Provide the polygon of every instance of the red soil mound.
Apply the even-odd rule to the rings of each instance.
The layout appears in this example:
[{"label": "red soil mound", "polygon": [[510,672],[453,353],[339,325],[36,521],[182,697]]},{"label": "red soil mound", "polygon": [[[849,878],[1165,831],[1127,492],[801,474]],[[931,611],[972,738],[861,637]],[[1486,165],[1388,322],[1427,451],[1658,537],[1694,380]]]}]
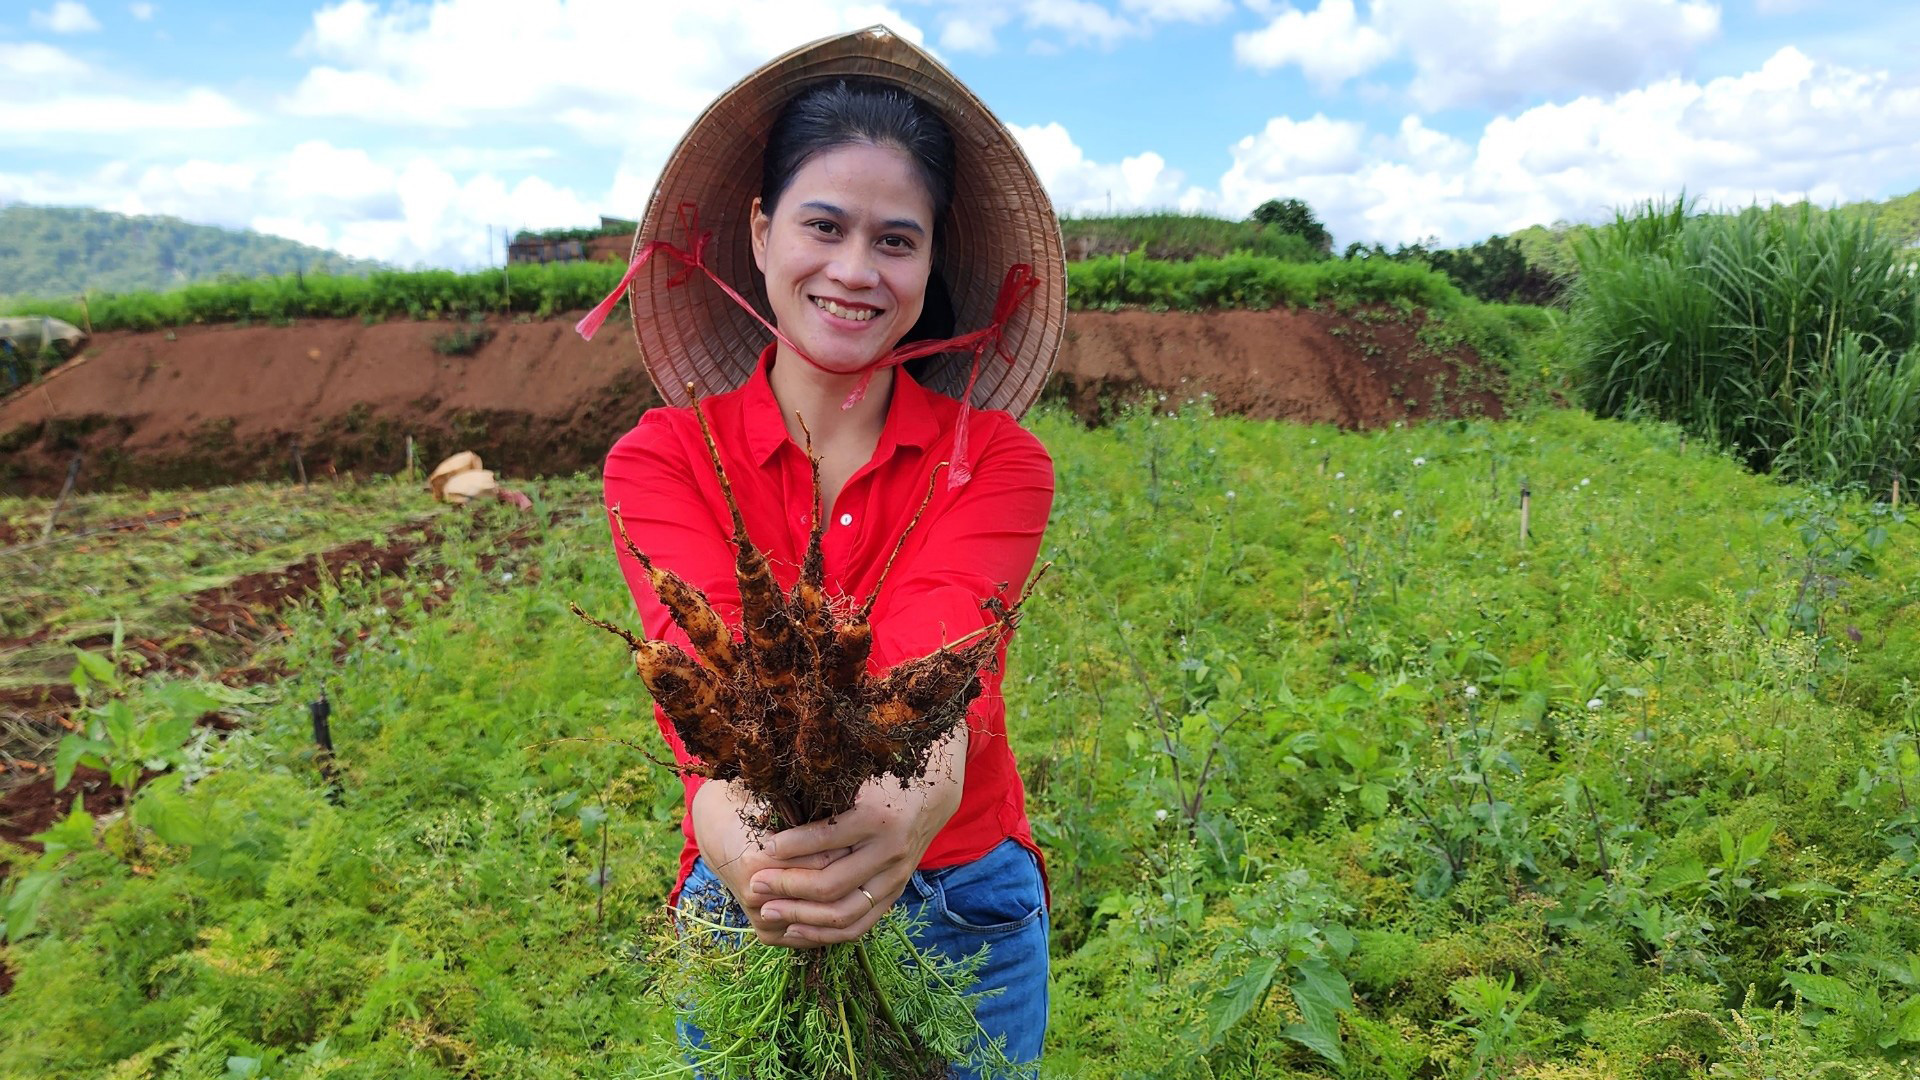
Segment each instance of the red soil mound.
[{"label": "red soil mound", "polygon": [[[86,454],[81,487],[188,485],[290,475],[296,445],[310,475],[339,470],[397,471],[410,433],[425,466],[454,449],[473,449],[511,477],[596,467],[613,441],[657,400],[627,336],[612,330],[589,344],[572,334],[570,318],[527,323],[495,319],[493,337],[469,356],[443,356],[433,346],[455,328],[443,322],[308,320],[284,327],[192,327],[166,332],[101,334],[82,361],[0,404],[0,491],[43,494],[58,490],[73,452]],[[1075,313],[1052,389],[1091,423],[1108,407],[1150,389],[1184,397],[1210,390],[1220,411],[1361,428],[1462,409],[1499,415],[1500,403],[1492,392],[1458,393],[1459,374],[1479,367],[1470,351],[1437,354],[1416,341],[1416,327],[1391,317],[1280,310],[1193,314]]]}]

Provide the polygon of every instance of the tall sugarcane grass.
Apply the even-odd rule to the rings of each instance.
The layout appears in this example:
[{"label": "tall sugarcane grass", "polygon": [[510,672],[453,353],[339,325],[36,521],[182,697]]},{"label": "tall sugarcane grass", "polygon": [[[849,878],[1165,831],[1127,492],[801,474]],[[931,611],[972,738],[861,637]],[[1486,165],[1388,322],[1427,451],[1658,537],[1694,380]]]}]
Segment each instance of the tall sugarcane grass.
[{"label": "tall sugarcane grass", "polygon": [[1885,491],[1896,477],[1920,476],[1920,280],[1913,255],[1867,221],[1798,207],[1707,215],[1693,214],[1686,200],[1648,202],[1617,215],[1614,226],[1582,236],[1575,245],[1581,273],[1572,304],[1571,332],[1583,359],[1578,377],[1585,403],[1601,417],[1651,412],[1738,452],[1751,466],[1800,479]]}]

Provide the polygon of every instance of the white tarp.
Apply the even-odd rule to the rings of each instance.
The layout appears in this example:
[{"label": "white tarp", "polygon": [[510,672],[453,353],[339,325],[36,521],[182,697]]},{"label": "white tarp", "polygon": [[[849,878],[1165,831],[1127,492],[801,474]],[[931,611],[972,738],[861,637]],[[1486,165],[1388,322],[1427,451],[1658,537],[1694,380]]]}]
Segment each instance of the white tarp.
[{"label": "white tarp", "polygon": [[88,337],[81,329],[59,319],[37,316],[0,316],[0,340],[9,341],[17,354],[30,357],[37,356],[49,343],[63,346],[63,352],[68,355],[75,353]]}]

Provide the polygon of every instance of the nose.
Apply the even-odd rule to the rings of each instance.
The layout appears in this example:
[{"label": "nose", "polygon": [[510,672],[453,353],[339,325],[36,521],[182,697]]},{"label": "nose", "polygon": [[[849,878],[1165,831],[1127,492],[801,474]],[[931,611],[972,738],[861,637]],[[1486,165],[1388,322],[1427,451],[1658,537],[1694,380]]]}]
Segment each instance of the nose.
[{"label": "nose", "polygon": [[827,276],[836,283],[850,289],[871,289],[878,286],[880,278],[873,256],[863,245],[849,245],[856,250],[844,250],[826,266]]}]

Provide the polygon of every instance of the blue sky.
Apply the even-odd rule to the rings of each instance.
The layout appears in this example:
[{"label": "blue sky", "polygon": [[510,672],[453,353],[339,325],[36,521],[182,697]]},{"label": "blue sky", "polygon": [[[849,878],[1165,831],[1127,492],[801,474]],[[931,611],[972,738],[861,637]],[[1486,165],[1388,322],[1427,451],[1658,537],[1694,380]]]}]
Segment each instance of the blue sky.
[{"label": "blue sky", "polygon": [[1686,190],[1714,202],[1876,199],[1920,189],[1920,5],[1834,0],[896,0],[882,3],[823,0],[452,0],[245,4],[181,0],[0,0],[0,202],[81,205],[252,228],[401,264],[471,266],[495,257],[487,226],[565,226],[640,211],[659,165],[694,114],[729,83],[788,46],[881,21],[930,47],[1013,128],[1063,212],[1175,207],[1239,216],[1267,197],[1305,197],[1345,242],[1468,241],[1542,221],[1595,219],[1622,202]]}]

